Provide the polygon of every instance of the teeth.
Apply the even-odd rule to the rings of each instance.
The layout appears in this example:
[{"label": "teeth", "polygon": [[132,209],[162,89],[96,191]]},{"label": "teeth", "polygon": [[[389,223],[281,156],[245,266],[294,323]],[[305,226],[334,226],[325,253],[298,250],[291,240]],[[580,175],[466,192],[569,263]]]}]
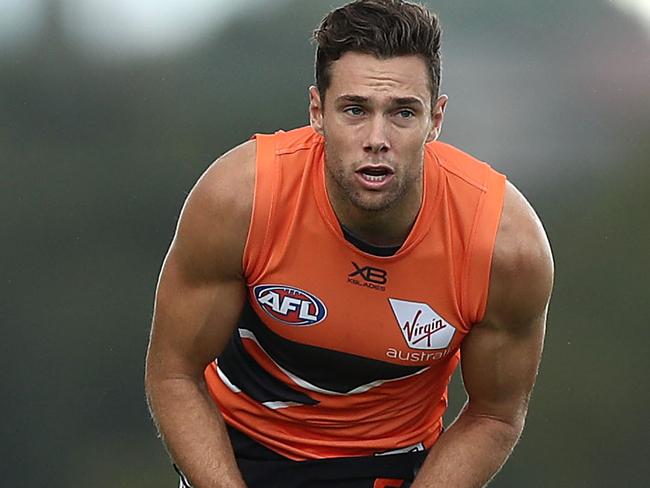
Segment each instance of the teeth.
[{"label": "teeth", "polygon": [[362,175],[364,179],[365,179],[370,182],[379,182],[383,181],[386,177],[386,175],[372,175],[364,173]]}]

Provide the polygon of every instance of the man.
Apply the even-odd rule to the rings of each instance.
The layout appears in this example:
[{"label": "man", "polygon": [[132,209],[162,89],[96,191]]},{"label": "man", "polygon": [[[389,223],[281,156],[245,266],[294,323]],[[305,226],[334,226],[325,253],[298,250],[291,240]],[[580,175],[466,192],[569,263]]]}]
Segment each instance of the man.
[{"label": "man", "polygon": [[[473,487],[486,485],[509,456],[522,431],[541,352],[553,273],[550,249],[541,224],[522,195],[498,173],[455,148],[438,142],[447,96],[439,95],[440,31],[436,17],[420,6],[397,0],[358,0],[329,13],[317,30],[316,87],[310,87],[310,126],[269,136],[259,135],[223,156],[205,172],[188,197],[160,277],[147,363],[146,386],[152,413],[184,485],[197,487]],[[469,401],[455,422],[442,433],[448,380],[460,359]]]}]

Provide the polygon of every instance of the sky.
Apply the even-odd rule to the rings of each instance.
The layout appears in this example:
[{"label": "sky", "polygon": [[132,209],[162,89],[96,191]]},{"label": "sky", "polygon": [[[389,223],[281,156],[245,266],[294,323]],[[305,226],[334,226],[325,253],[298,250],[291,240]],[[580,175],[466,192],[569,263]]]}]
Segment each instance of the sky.
[{"label": "sky", "polygon": [[610,0],[610,3],[615,7],[631,15],[640,21],[650,36],[650,0]]},{"label": "sky", "polygon": [[[44,7],[47,2],[59,1],[63,6],[65,23],[72,38],[78,40],[81,47],[101,56],[123,58],[156,55],[173,50],[181,50],[190,46],[208,32],[216,30],[234,15],[248,8],[260,9],[285,0],[63,0],[0,0],[0,50],[7,50],[27,42],[37,32],[43,19]],[[634,17],[643,24],[650,37],[650,0],[596,0],[604,2]]]},{"label": "sky", "polygon": [[38,30],[43,20],[46,2],[58,1],[62,4],[64,21],[69,35],[74,39],[79,40],[82,47],[95,53],[109,57],[126,57],[154,55],[185,48],[200,39],[208,32],[217,29],[233,16],[247,8],[260,9],[279,0],[87,0],[0,0],[0,48],[9,48],[27,42]]}]

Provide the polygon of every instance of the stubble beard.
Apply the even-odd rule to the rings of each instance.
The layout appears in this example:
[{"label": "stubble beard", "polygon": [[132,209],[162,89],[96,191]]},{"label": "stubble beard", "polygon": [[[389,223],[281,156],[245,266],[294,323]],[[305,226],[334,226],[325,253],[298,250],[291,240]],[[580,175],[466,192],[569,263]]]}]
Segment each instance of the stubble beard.
[{"label": "stubble beard", "polygon": [[354,172],[346,172],[343,168],[342,160],[338,159],[333,167],[325,161],[325,169],[330,178],[336,186],[335,190],[338,196],[349,202],[355,207],[362,211],[374,213],[386,211],[396,206],[401,202],[405,200],[409,191],[416,188],[420,180],[421,169],[413,174],[406,173],[402,174],[395,174],[395,187],[387,191],[375,191],[359,189],[356,181],[356,176]]}]

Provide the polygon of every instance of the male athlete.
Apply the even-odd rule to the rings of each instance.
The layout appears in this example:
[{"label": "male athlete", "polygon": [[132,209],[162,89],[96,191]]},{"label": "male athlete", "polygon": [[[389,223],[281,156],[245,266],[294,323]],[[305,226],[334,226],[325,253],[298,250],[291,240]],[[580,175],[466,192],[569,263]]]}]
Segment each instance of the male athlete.
[{"label": "male athlete", "polygon": [[[271,135],[259,135],[224,155],[206,171],[188,197],[160,277],[147,362],[146,387],[152,413],[181,478],[181,486],[212,487],[477,487],[486,485],[505,462],[521,434],[541,354],[553,272],[551,253],[542,225],[522,195],[496,171],[459,150],[438,141],[447,97],[439,94],[440,32],[436,17],[420,6],[399,0],[357,0],[329,13],[316,31],[316,86],[310,88],[310,126]],[[460,360],[468,400],[460,416],[443,432],[442,417],[447,405],[447,383]]]}]

